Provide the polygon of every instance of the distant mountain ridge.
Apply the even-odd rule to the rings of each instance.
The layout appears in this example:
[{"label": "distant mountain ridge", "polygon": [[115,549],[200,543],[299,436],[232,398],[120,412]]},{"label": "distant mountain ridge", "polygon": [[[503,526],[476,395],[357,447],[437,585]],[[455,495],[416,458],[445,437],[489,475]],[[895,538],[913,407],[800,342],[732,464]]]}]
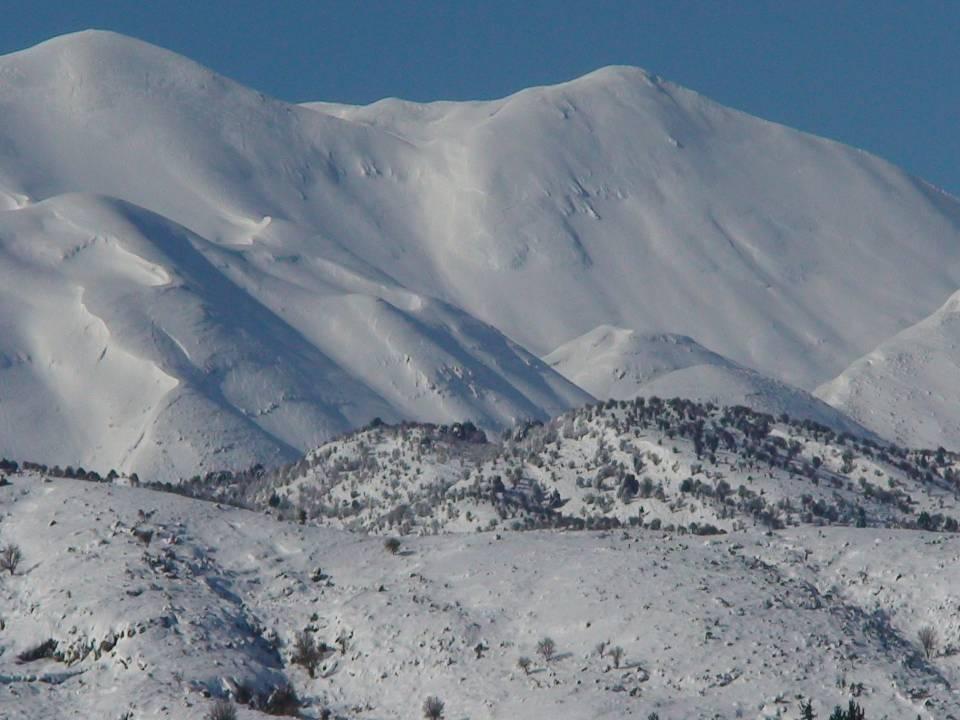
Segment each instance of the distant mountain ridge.
[{"label": "distant mountain ridge", "polygon": [[757,411],[777,416],[784,414],[799,419],[811,420],[839,431],[865,437],[872,433],[839,411],[805,391],[739,365],[705,348],[689,337],[667,334],[641,334],[627,329],[601,326],[563,345],[543,359],[572,382],[599,398],[629,400],[637,397],[684,398],[728,406],[747,406]]},{"label": "distant mountain ridge", "polygon": [[817,389],[816,395],[883,437],[916,447],[960,447],[960,320],[960,293],[956,293],[931,315],[880,344],[874,351],[859,359],[836,378]]},{"label": "distant mountain ridge", "polygon": [[176,479],[212,469],[291,460],[327,438],[372,420],[470,421],[496,431],[528,418],[543,420],[594,398],[538,358],[602,325],[689,337],[746,370],[780,383],[762,393],[815,389],[891,336],[927,316],[960,286],[960,204],[871,155],[730,110],[637,68],[605,68],[577,80],[488,102],[418,104],[389,99],[366,107],[285,103],[250,90],[178,55],[114,33],[88,30],[0,58],[0,294],[0,454]]}]

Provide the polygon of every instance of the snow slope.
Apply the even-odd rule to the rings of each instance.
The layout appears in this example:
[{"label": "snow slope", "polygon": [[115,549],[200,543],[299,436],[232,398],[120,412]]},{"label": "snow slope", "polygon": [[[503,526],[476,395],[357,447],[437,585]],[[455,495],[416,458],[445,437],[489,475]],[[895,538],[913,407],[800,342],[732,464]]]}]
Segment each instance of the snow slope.
[{"label": "snow slope", "polygon": [[448,175],[443,186],[452,195],[434,223],[440,236],[433,242],[449,280],[444,287],[464,306],[541,355],[605,323],[642,332],[685,334],[733,361],[810,390],[845,367],[843,357],[854,357],[936,308],[959,286],[957,248],[960,208],[956,200],[866,153],[745,115],[636,68],[610,67],[558,86],[529,89],[495,102],[417,104],[391,99],[358,108],[315,103],[311,108],[402,137],[438,160]]},{"label": "snow slope", "polygon": [[785,413],[795,418],[808,419],[844,432],[862,435],[870,433],[841,412],[803,390],[744,367],[705,348],[688,337],[668,334],[644,334],[622,328],[601,326],[563,345],[544,357],[544,361],[572,382],[598,398],[624,400],[639,397],[684,398],[721,405],[743,405],[760,412],[778,416]]},{"label": "snow slope", "polygon": [[629,329],[602,325],[562,345],[542,359],[563,375],[598,398],[624,400],[635,397],[640,386],[683,368],[709,365],[725,368],[735,368],[736,364],[704,347],[689,337],[669,334],[644,334]]},{"label": "snow slope", "polygon": [[309,340],[223,273],[215,247],[183,228],[122,201],[72,193],[0,215],[0,328],[0,454],[100,470],[137,471],[165,481],[211,469],[288,461],[331,436],[374,418],[474,419],[489,426],[509,423],[513,418],[542,416],[588,398],[496,331],[440,303],[410,298],[406,308],[379,298],[332,292],[327,299],[316,298],[299,310],[324,316],[323,333]]},{"label": "snow slope", "polygon": [[[924,661],[914,639],[918,623],[937,623],[945,642],[955,641],[955,611],[947,602],[951,577],[937,568],[960,557],[956,536],[878,529],[796,529],[773,534],[745,533],[707,539],[636,530],[611,533],[506,532],[404,539],[399,554],[389,554],[379,540],[147,490],[14,474],[0,492],[1,540],[22,546],[23,562],[0,583],[0,706],[9,720],[80,717],[153,719],[203,717],[216,697],[240,698],[240,720],[269,717],[246,704],[260,705],[271,689],[289,681],[300,699],[302,718],[320,718],[326,707],[336,716],[370,720],[416,716],[427,695],[440,696],[452,718],[648,718],[799,718],[799,696],[813,698],[818,717],[826,717],[834,705],[856,699],[872,719],[949,718],[960,711],[950,686],[960,680],[956,655],[947,651]],[[328,646],[313,677],[292,661],[294,634],[303,631]],[[57,642],[52,656],[20,663],[16,656],[48,639]],[[534,651],[543,636],[555,640],[557,655],[547,662]],[[624,650],[619,667],[596,647],[605,641]],[[516,665],[522,655],[532,659],[529,675]],[[878,596],[890,611],[876,613]]]},{"label": "snow slope", "polygon": [[[494,102],[413,104],[391,99],[369,106],[291,105],[247,89],[173,53],[112,33],[92,31],[65,36],[0,59],[0,273],[12,283],[5,297],[0,423],[5,455],[133,470],[172,480],[200,469],[288,459],[335,433],[379,416],[448,422],[468,419],[497,430],[529,416],[542,419],[591,399],[536,358],[602,324],[688,336],[743,366],[808,390],[826,381],[884,339],[929,314],[960,286],[960,211],[955,200],[865,153],[744,115],[634,68],[607,68],[560,86],[530,89]],[[37,434],[37,423],[58,431]]]},{"label": "snow slope", "polygon": [[960,448],[960,293],[954,295],[932,315],[882,343],[872,352],[857,360],[835,379],[817,389],[818,396],[878,434],[909,446],[935,448],[941,446],[952,449]]}]

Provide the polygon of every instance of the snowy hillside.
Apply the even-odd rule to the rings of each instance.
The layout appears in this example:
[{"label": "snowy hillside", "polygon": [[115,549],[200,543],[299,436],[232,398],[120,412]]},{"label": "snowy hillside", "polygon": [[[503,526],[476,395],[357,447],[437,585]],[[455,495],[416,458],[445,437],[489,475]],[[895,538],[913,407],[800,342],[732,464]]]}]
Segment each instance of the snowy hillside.
[{"label": "snowy hillside", "polygon": [[960,447],[960,292],[929,317],[882,343],[872,352],[856,361],[835,379],[816,390],[818,396],[880,435],[911,446],[933,448],[943,446],[951,449]]},{"label": "snowy hillside", "polygon": [[802,390],[744,367],[705,348],[688,337],[668,334],[642,334],[628,329],[601,326],[563,345],[543,359],[565,377],[597,398],[624,400],[640,397],[682,398],[728,406],[744,405],[759,412],[777,416],[786,414],[794,418],[811,420],[839,431],[865,436],[871,434],[841,412]]},{"label": "snowy hillside", "polygon": [[[473,423],[497,431],[529,418],[542,420],[592,399],[537,358],[601,325],[688,336],[748,370],[810,391],[900,330],[931,314],[960,284],[960,204],[870,155],[738,113],[635,68],[608,68],[567,83],[488,102],[415,104],[390,99],[365,107],[287,104],[241,86],[173,53],[112,33],[85,31],[0,58],[0,344],[0,453],[18,458],[132,472],[167,481],[214,469],[291,460],[332,436],[374,419]],[[736,396],[752,394],[753,375],[739,378]]]},{"label": "snowy hillside", "polygon": [[[957,717],[960,707],[950,688],[960,681],[951,575],[942,568],[960,558],[957,536],[904,530],[831,528],[742,533],[706,538],[635,529],[610,532],[506,532],[404,539],[394,554],[377,538],[275,520],[264,515],[163,493],[17,472],[0,489],[0,541],[20,546],[23,558],[0,581],[0,706],[9,720],[73,717],[142,720],[204,718],[216,698],[230,698],[242,720],[288,715],[376,720],[418,716],[427,696],[439,697],[449,718],[648,718],[800,718],[800,697],[810,698],[819,718],[851,700],[866,709],[869,720]],[[927,658],[916,636],[925,625],[937,627],[937,641]],[[551,638],[556,651],[537,653],[543,638]]]},{"label": "snowy hillside", "polygon": [[576,384],[600,399],[628,400],[636,397],[638,389],[645,384],[677,370],[705,365],[727,368],[736,367],[735,363],[705,348],[689,337],[667,334],[644,334],[628,329],[603,325],[562,345],[542,359],[552,367]]},{"label": "snowy hillside", "polygon": [[807,421],[757,414],[745,408],[719,408],[687,401],[650,399],[630,402],[609,402],[564,414],[546,424],[523,426],[501,439],[488,439],[469,426],[376,425],[327,443],[298,462],[271,472],[214,473],[188,481],[178,491],[197,497],[267,511],[292,520],[314,520],[348,530],[388,534],[488,531],[498,529],[643,527],[706,535],[745,529],[834,524],[957,530],[960,519],[960,456],[950,453],[919,452],[857,439]]},{"label": "snowy hillside", "polygon": [[452,194],[431,224],[434,251],[448,279],[443,289],[460,304],[541,355],[605,323],[642,332],[682,334],[734,361],[809,390],[846,367],[842,358],[863,354],[890,335],[931,312],[958,288],[960,203],[866,153],[745,115],[636,68],[610,67],[558,86],[529,89],[495,102],[419,104],[390,99],[365,107],[310,105],[319,111],[403,138],[445,169],[444,192]]}]

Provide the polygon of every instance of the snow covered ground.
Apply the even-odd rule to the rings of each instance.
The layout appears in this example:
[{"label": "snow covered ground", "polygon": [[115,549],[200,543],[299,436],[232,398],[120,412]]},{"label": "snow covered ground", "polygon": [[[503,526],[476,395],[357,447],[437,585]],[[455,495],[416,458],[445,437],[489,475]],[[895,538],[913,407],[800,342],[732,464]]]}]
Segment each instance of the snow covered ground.
[{"label": "snow covered ground", "polygon": [[[951,689],[958,678],[955,577],[950,568],[960,557],[957,536],[877,528],[798,528],[772,533],[755,531],[705,538],[633,528],[604,532],[491,532],[403,538],[398,553],[387,551],[381,538],[275,520],[265,515],[144,489],[43,477],[29,472],[14,474],[0,492],[0,539],[21,545],[24,560],[1,581],[0,704],[6,719],[62,717],[147,718],[203,717],[215,697],[265,697],[272,688],[290,682],[301,702],[303,718],[319,718],[327,707],[337,718],[415,718],[428,694],[442,698],[449,718],[648,718],[798,718],[798,696],[811,697],[820,717],[854,697],[873,719],[957,717],[960,705]],[[329,647],[311,676],[291,659],[295,634],[304,630]],[[924,659],[915,635],[925,623],[937,626],[941,639],[934,657]],[[16,655],[48,639],[56,641],[55,656],[19,663]],[[544,636],[554,640],[557,653],[548,661],[535,651]],[[241,703],[240,718],[266,717]],[[518,667],[519,657],[530,657],[529,673]],[[623,648],[618,668],[609,650]]]}]

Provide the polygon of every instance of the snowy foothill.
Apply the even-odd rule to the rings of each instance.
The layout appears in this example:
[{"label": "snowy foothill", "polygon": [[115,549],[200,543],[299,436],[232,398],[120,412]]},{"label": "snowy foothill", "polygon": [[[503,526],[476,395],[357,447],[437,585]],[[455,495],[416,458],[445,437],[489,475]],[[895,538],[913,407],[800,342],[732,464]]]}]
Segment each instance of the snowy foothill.
[{"label": "snowy foothill", "polygon": [[[853,698],[874,718],[946,718],[959,711],[950,686],[959,680],[954,651],[956,624],[948,566],[960,557],[956,536],[877,528],[793,528],[775,533],[749,531],[708,538],[632,528],[604,532],[508,531],[403,538],[394,552],[379,538],[293,522],[172,494],[26,473],[13,474],[0,492],[0,539],[20,545],[24,558],[0,583],[3,611],[0,639],[0,705],[11,720],[53,717],[156,718],[204,717],[216,698],[233,698],[243,719],[261,718],[276,688],[292,685],[302,717],[416,718],[426,697],[440,697],[449,717],[608,718],[799,718],[800,697],[812,699],[820,716]],[[916,641],[917,630],[928,623],[938,628],[942,642],[928,659]],[[313,664],[297,664],[297,635],[306,632],[320,650]],[[21,658],[50,640],[53,644],[36,659]],[[553,640],[553,654],[544,653],[542,639]]]}]

